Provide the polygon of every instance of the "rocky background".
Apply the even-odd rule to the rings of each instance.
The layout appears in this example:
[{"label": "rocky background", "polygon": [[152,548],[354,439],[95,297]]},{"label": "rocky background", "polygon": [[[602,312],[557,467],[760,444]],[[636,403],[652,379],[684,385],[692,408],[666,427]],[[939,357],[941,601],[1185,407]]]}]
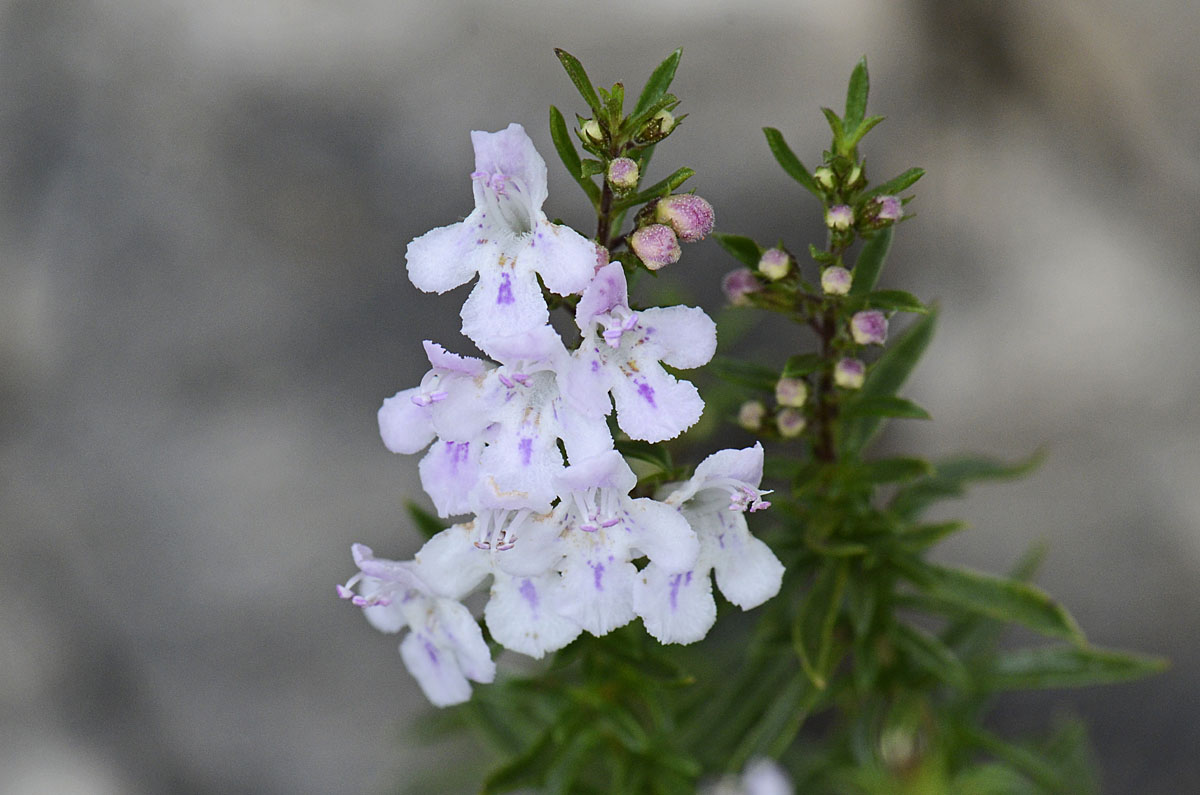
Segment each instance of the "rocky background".
[{"label": "rocky background", "polygon": [[[1186,0],[999,2],[940,0],[775,0],[735,14],[718,0],[590,3],[267,0],[8,0],[0,4],[0,792],[22,793],[388,792],[412,770],[463,752],[416,745],[409,725],[425,706],[393,646],[334,596],[333,585],[353,573],[348,544],[359,539],[388,557],[405,557],[419,544],[400,507],[416,490],[416,460],[390,456],[378,441],[374,413],[382,398],[419,380],[423,337],[469,351],[456,326],[463,294],[421,296],[403,274],[404,244],[470,210],[471,131],[523,122],[549,160],[546,105],[582,111],[551,50],[559,45],[581,57],[598,82],[638,82],[676,45],[685,50],[676,88],[690,117],[656,157],[653,178],[686,164],[700,171],[692,184],[717,207],[719,229],[802,245],[821,234],[813,202],[773,164],[758,128],[777,125],[809,163],[828,140],[818,106],[840,104],[853,61],[869,54],[873,111],[890,117],[865,146],[876,178],[918,163],[927,168],[884,280],[943,304],[941,331],[907,393],[932,411],[935,422],[901,424],[887,442],[931,457],[974,449],[1017,458],[1044,444],[1050,458],[1030,480],[986,488],[952,508],[974,526],[945,549],[952,560],[1000,571],[1039,539],[1052,549],[1039,582],[1069,605],[1095,642],[1170,655],[1172,671],[1136,685],[1018,696],[1001,703],[1002,725],[1030,732],[1060,709],[1088,719],[1109,793],[1200,791],[1200,638],[1200,370],[1195,346],[1200,336],[1200,111],[1199,6]],[[721,303],[716,280],[733,265],[712,242],[688,248],[674,275],[682,296],[715,312]],[[553,161],[549,213],[582,225],[587,217],[577,191]]]}]

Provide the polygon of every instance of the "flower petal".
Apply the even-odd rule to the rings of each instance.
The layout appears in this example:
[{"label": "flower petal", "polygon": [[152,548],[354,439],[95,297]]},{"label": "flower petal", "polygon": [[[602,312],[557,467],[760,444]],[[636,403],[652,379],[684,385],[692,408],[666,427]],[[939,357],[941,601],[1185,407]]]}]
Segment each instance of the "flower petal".
[{"label": "flower petal", "polygon": [[557,611],[594,635],[600,636],[628,623],[635,617],[632,601],[632,587],[637,571],[633,564],[611,555],[598,554],[591,557],[568,558],[553,599]]},{"label": "flower petal", "polygon": [[616,406],[618,426],[633,439],[657,442],[673,438],[698,421],[703,411],[704,403],[694,385],[686,381],[679,381],[667,373],[654,360],[641,360],[636,368],[622,367],[623,378],[615,378],[612,391]]},{"label": "flower petal", "polygon": [[664,308],[650,308],[639,313],[638,329],[646,346],[655,353],[657,358],[669,366],[686,369],[702,366],[710,361],[716,350],[716,325],[704,311],[696,307],[673,306]]},{"label": "flower petal", "polygon": [[454,654],[445,648],[440,648],[428,635],[414,631],[408,635],[400,645],[400,654],[408,670],[412,674],[431,703],[439,707],[443,707],[466,702],[471,696],[471,687],[459,666]]},{"label": "flower petal", "polygon": [[429,406],[418,406],[411,400],[421,391],[418,387],[401,391],[392,397],[385,399],[377,414],[380,434],[386,448],[394,453],[410,454],[418,452],[427,446],[435,437]]},{"label": "flower petal", "polygon": [[746,532],[743,537],[736,534],[725,535],[723,552],[713,555],[717,586],[729,601],[745,610],[758,606],[777,594],[781,585],[784,567],[765,543]]},{"label": "flower petal", "polygon": [[486,353],[492,356],[492,342],[498,343],[494,350],[498,353],[504,353],[505,338],[524,335],[534,332],[547,324],[549,315],[540,287],[532,271],[522,268],[514,268],[502,253],[499,267],[493,262],[480,270],[480,279],[460,311],[463,322],[462,331]]},{"label": "flower petal", "polygon": [[452,651],[463,673],[467,678],[477,682],[488,683],[494,681],[496,668],[478,622],[462,604],[448,599],[438,599],[436,605],[437,641]]},{"label": "flower petal", "polygon": [[475,154],[475,171],[487,174],[498,174],[519,179],[534,211],[539,211],[547,195],[547,169],[544,161],[521,124],[511,123],[506,129],[497,132],[471,131],[471,138]]},{"label": "flower petal", "polygon": [[594,277],[585,290],[576,308],[576,323],[580,330],[586,334],[597,316],[607,313],[618,305],[628,308],[627,283],[622,264],[618,262],[612,262],[596,271]]},{"label": "flower petal", "polygon": [[555,612],[549,602],[559,579],[558,573],[551,573],[538,577],[513,577],[497,571],[491,592],[491,598],[485,609],[485,618],[491,636],[508,649],[539,659],[546,653],[561,649],[577,637],[582,630],[577,624]]},{"label": "flower petal", "polygon": [[475,507],[473,495],[480,477],[479,463],[481,443],[440,441],[434,444],[419,464],[419,472],[422,486],[429,495],[441,517],[472,513]]},{"label": "flower petal", "polygon": [[529,267],[538,273],[549,290],[561,296],[583,292],[592,280],[597,260],[597,249],[594,242],[568,227],[551,223],[540,219],[530,234],[526,246],[518,256],[523,267]]},{"label": "flower petal", "polygon": [[482,268],[495,261],[500,254],[503,235],[491,227],[482,210],[476,209],[462,222],[433,229],[409,243],[406,252],[407,271],[411,282],[421,291],[442,293],[466,283]]},{"label": "flower petal", "polygon": [[712,593],[712,582],[707,570],[669,573],[651,562],[640,572],[633,589],[634,609],[643,620],[647,632],[662,643],[688,644],[703,639],[716,620],[716,605]]},{"label": "flower petal", "polygon": [[471,540],[469,530],[463,524],[456,524],[438,533],[428,540],[414,556],[418,576],[428,584],[432,592],[438,596],[459,600],[473,591],[491,571],[491,564],[487,552],[474,546]]},{"label": "flower petal", "polygon": [[683,572],[695,566],[700,549],[700,544],[697,535],[684,517],[679,511],[663,503],[646,498],[627,500],[625,511],[626,520],[633,531],[632,545],[648,556],[651,561],[668,573]]}]

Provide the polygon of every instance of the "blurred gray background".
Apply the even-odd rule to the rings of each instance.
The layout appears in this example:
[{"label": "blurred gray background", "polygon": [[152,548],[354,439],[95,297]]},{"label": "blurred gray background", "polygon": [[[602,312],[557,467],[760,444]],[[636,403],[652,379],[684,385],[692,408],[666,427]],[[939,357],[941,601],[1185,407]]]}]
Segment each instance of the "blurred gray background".
[{"label": "blurred gray background", "polygon": [[[1046,444],[1050,459],[1031,480],[984,488],[953,510],[974,526],[946,548],[949,559],[1000,571],[1038,539],[1052,545],[1040,582],[1072,609],[1095,642],[1170,655],[1172,671],[1136,685],[1026,695],[1003,702],[1005,726],[1032,731],[1060,708],[1089,719],[1110,793],[1200,792],[1200,620],[1199,274],[1200,126],[1200,6],[1187,0],[996,2],[940,0],[812,0],[762,3],[734,13],[724,2],[507,3],[299,0],[7,0],[0,15],[0,793],[386,792],[433,757],[411,741],[407,726],[425,707],[394,648],[333,594],[352,570],[348,544],[362,540],[390,558],[409,555],[419,543],[400,506],[416,489],[416,459],[389,455],[378,440],[374,412],[382,399],[420,379],[422,337],[468,352],[456,315],[465,292],[427,298],[407,284],[402,261],[406,241],[471,209],[469,131],[523,122],[549,161],[546,105],[582,111],[551,50],[559,45],[581,57],[599,83],[639,83],[675,45],[685,48],[676,88],[690,117],[655,159],[652,178],[686,164],[700,172],[691,184],[717,207],[719,229],[802,246],[821,234],[813,203],[774,166],[758,129],[776,125],[810,164],[828,140],[818,106],[839,104],[854,60],[870,56],[873,111],[890,117],[866,142],[870,170],[879,179],[916,163],[927,168],[884,281],[943,304],[941,331],[908,391],[936,420],[897,428],[890,441],[930,457],[976,449],[1016,458]],[[712,242],[689,247],[675,274],[689,301],[719,309],[718,276],[733,265]],[[549,212],[590,230],[579,193],[553,162]]]}]

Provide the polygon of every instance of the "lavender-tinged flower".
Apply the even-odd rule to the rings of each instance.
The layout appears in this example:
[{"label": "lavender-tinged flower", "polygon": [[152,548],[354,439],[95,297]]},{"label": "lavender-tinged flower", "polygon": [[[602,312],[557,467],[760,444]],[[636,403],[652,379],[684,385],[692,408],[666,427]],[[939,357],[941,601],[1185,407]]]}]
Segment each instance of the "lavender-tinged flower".
[{"label": "lavender-tinged flower", "polygon": [[[449,579],[433,577],[434,570],[425,571],[417,561],[400,562],[376,558],[369,547],[355,543],[351,551],[360,572],[344,586],[338,586],[338,594],[362,609],[369,622],[382,633],[395,633],[407,626],[411,631],[400,645],[401,658],[433,705],[443,707],[468,701],[471,693],[469,680],[489,684],[495,677],[495,665],[478,624],[458,599],[478,584],[468,582],[474,574],[484,575],[487,571],[461,564],[440,574],[452,574]],[[429,583],[440,581],[438,589]],[[359,594],[352,591],[358,584]]]},{"label": "lavender-tinged flower", "polygon": [[571,229],[550,223],[542,209],[546,196],[547,166],[520,125],[514,124],[497,133],[471,132],[475,153],[475,170],[472,175],[476,209],[462,222],[433,230],[409,243],[407,251],[407,271],[414,285],[426,292],[444,292],[465,283],[478,273],[479,280],[462,309],[463,332],[486,352],[499,358],[505,338],[523,335],[548,323],[548,313],[536,275],[540,275],[547,288],[561,296],[581,292],[593,275],[597,252],[594,243]]},{"label": "lavender-tinged flower", "polygon": [[639,169],[636,161],[626,157],[619,157],[610,162],[607,172],[607,179],[610,185],[619,193],[626,193],[636,188],[639,178]]},{"label": "lavender-tinged flower", "polygon": [[749,268],[741,268],[729,272],[722,278],[722,290],[732,306],[746,306],[751,304],[747,296],[762,289],[757,279]]},{"label": "lavender-tinged flower", "polygon": [[630,236],[630,247],[648,269],[655,271],[678,261],[681,255],[681,250],[675,232],[669,227],[662,224],[652,224],[638,229]]},{"label": "lavender-tinged flower", "polygon": [[888,321],[883,312],[878,310],[865,310],[856,313],[852,316],[850,324],[851,333],[854,340],[858,345],[877,344],[882,345],[886,341],[888,329]]},{"label": "lavender-tinged flower", "polygon": [[638,574],[633,595],[635,611],[642,617],[648,632],[663,643],[692,643],[704,637],[714,622],[716,614],[710,572],[715,572],[716,584],[728,600],[745,610],[760,605],[779,591],[784,568],[765,543],[750,534],[744,514],[770,507],[759,487],[762,478],[763,450],[760,444],[740,450],[723,450],[709,456],[695,470],[694,476],[671,492],[664,502],[677,508],[699,538],[700,552],[694,566],[684,571],[667,569],[653,560]]},{"label": "lavender-tinged flower", "polygon": [[713,229],[715,222],[714,210],[709,202],[694,194],[678,194],[665,197],[655,205],[655,219],[661,224],[669,225],[683,242],[696,242],[704,239]]},{"label": "lavender-tinged flower", "polygon": [[700,791],[703,795],[795,795],[794,786],[787,774],[776,762],[766,758],[758,758],[748,762],[741,776],[728,775],[713,783],[703,787]]},{"label": "lavender-tinged flower", "polygon": [[792,259],[787,252],[779,248],[771,248],[764,252],[759,261],[757,267],[758,271],[766,278],[771,281],[777,281],[787,276],[791,269]]},{"label": "lavender-tinged flower", "polygon": [[562,379],[564,396],[583,413],[596,417],[610,413],[609,393],[616,405],[618,426],[634,439],[656,442],[673,438],[699,420],[704,405],[695,387],[668,374],[659,362],[683,370],[700,366],[710,360],[716,348],[716,327],[701,309],[681,306],[634,311],[629,308],[626,279],[621,264],[614,262],[602,269],[584,293],[576,309],[576,321],[583,339]]},{"label": "lavender-tinged flower", "polygon": [[891,222],[899,221],[903,216],[902,202],[898,197],[891,195],[884,195],[876,198],[873,203],[877,209],[875,215],[876,219],[880,221]]},{"label": "lavender-tinged flower", "polygon": [[853,210],[847,205],[834,205],[827,210],[826,215],[826,224],[829,228],[841,231],[850,228],[854,222],[854,217]]},{"label": "lavender-tinged flower", "polygon": [[824,294],[842,296],[849,293],[852,283],[852,273],[842,266],[833,266],[825,269],[821,275],[821,286]]},{"label": "lavender-tinged flower", "polygon": [[862,361],[850,358],[843,358],[836,363],[834,370],[834,381],[837,386],[848,389],[858,389],[863,386],[865,375],[865,366]]}]

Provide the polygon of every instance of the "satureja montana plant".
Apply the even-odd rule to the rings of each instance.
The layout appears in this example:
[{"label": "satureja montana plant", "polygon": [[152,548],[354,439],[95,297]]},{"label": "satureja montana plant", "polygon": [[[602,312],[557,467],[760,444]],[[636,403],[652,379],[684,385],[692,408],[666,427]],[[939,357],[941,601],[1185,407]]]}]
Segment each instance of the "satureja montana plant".
[{"label": "satureja montana plant", "polygon": [[[559,109],[550,108],[550,132],[557,154],[596,212],[591,239],[546,217],[547,167],[521,125],[474,133],[473,209],[463,221],[418,236],[407,248],[408,275],[420,290],[441,293],[477,279],[462,308],[462,330],[491,360],[453,354],[432,340],[423,343],[431,368],[419,384],[384,401],[378,418],[384,444],[395,453],[424,453],[418,473],[438,516],[409,503],[412,520],[430,537],[412,561],[386,561],[361,544],[352,549],[359,573],[338,590],[381,632],[408,630],[399,652],[428,699],[491,738],[501,758],[481,785],[489,793],[530,787],[552,792],[720,792],[951,793],[1076,793],[1094,790],[1083,734],[1071,723],[1039,743],[1006,740],[985,727],[986,707],[1000,691],[1124,681],[1158,670],[1162,661],[1092,647],[1066,611],[1029,582],[1039,557],[1034,552],[1005,578],[932,563],[928,551],[964,524],[921,519],[933,502],[961,494],[969,482],[1017,476],[1036,465],[967,457],[931,464],[916,457],[868,458],[863,453],[889,418],[929,418],[922,408],[896,395],[932,336],[936,313],[908,292],[876,289],[888,249],[920,168],[872,187],[858,147],[881,117],[866,115],[868,76],[865,59],[852,72],[843,114],[823,108],[833,139],[818,168],[808,171],[775,128],[764,131],[775,160],[821,204],[828,239],[798,257],[781,244],[767,248],[744,236],[716,234],[722,248],[743,264],[722,283],[731,305],[781,314],[796,323],[795,351],[780,371],[745,359],[714,362],[724,388],[742,391],[736,422],[757,438],[742,447],[712,452],[693,468],[676,464],[667,444],[700,420],[704,405],[696,388],[673,372],[707,365],[717,349],[717,325],[698,307],[642,307],[628,292],[637,277],[679,261],[682,246],[713,233],[714,210],[704,198],[678,190],[695,173],[687,167],[644,187],[652,153],[683,121],[670,88],[681,51],[659,64],[627,114],[623,85],[596,89],[578,60],[559,49],[559,58],[588,109],[571,130]],[[1053,641],[1013,650],[998,642],[1009,624],[1024,625]],[[492,656],[501,648],[549,662],[498,673]],[[726,602],[753,613],[718,626],[714,582]],[[559,309],[570,314],[578,331],[565,340],[549,320]],[[487,586],[482,625],[462,601]],[[890,324],[901,313],[916,319],[889,341]],[[413,784],[419,791],[456,786],[443,778]]]}]

